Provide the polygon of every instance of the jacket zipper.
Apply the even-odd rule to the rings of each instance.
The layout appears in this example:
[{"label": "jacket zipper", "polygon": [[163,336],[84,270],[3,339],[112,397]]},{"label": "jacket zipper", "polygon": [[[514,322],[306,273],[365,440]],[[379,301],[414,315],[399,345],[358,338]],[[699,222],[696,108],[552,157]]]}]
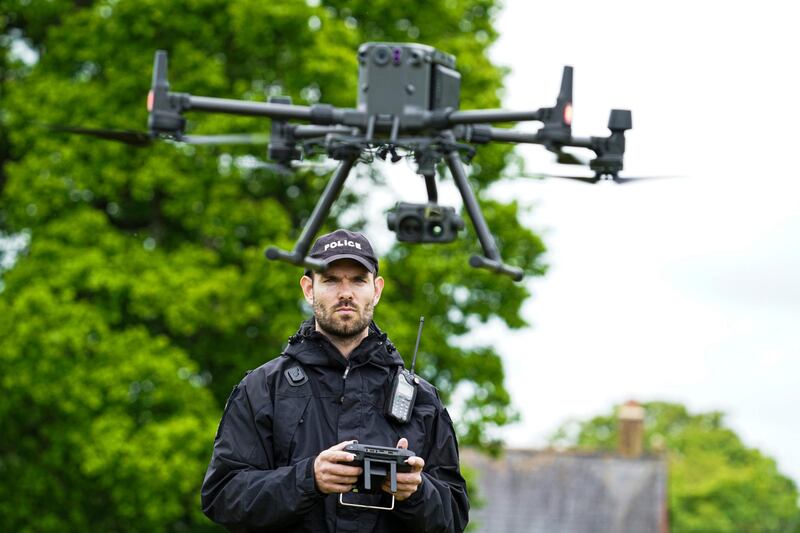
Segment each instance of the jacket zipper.
[{"label": "jacket zipper", "polygon": [[342,393],[340,397],[339,402],[341,404],[343,404],[344,400],[344,391],[345,393],[346,380],[350,370],[350,363],[348,360],[348,363],[343,374],[342,381],[343,379]]}]

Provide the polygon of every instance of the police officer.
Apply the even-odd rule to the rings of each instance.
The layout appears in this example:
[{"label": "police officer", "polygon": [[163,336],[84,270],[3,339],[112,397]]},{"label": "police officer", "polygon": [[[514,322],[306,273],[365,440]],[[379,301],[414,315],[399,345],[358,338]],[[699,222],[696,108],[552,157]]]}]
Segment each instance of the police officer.
[{"label": "police officer", "polygon": [[[314,316],[302,324],[281,355],[249,373],[230,394],[215,440],[213,454],[202,488],[202,509],[209,518],[233,531],[320,532],[462,532],[467,525],[469,507],[464,479],[460,475],[457,444],[452,422],[434,387],[420,378],[411,419],[403,424],[386,415],[386,399],[391,393],[393,379],[403,362],[393,344],[372,320],[374,307],[378,304],[384,285],[373,250],[365,235],[340,229],[317,239],[309,255],[324,262],[324,272],[306,272],[300,281],[305,299],[312,307]],[[378,510],[373,507],[391,507],[375,500],[391,499],[388,481],[383,486],[384,496],[351,493],[363,468],[346,464],[355,458],[343,448],[354,441],[366,444],[407,448],[414,452],[409,473],[398,473],[394,507],[390,510]],[[345,506],[339,503],[340,494],[351,503],[368,507]]]}]

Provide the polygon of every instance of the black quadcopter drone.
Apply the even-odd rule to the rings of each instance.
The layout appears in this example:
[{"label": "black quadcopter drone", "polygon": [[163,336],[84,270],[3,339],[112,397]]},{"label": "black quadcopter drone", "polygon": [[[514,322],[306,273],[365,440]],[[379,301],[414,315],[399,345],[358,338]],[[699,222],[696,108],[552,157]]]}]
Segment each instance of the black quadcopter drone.
[{"label": "black quadcopter drone", "polygon": [[[284,169],[307,157],[321,152],[339,162],[291,252],[269,246],[265,257],[316,270],[324,268],[321,262],[307,256],[310,246],[353,167],[360,160],[371,161],[373,155],[396,162],[405,157],[412,157],[426,184],[428,203],[398,203],[388,216],[388,225],[400,241],[418,243],[451,243],[465,224],[454,208],[439,205],[435,177],[437,165],[444,160],[461,195],[484,253],[470,257],[470,265],[510,276],[517,281],[523,278],[523,269],[504,264],[461,163],[474,157],[476,145],[497,142],[541,144],[557,155],[557,162],[571,164],[581,163],[563,147],[577,147],[592,150],[596,157],[588,163],[594,178],[573,178],[593,182],[605,179],[623,182],[631,178],[620,178],[625,147],[625,131],[633,127],[630,110],[611,109],[607,137],[572,137],[572,67],[565,66],[556,105],[531,111],[483,110],[459,110],[461,76],[455,69],[455,57],[423,44],[370,42],[359,46],[358,107],[342,109],[325,104],[306,106],[292,105],[290,97],[270,97],[268,103],[197,96],[169,91],[166,51],[156,51],[152,85],[148,98],[148,133],[120,132],[74,128],[60,129],[143,145],[158,138],[197,144],[251,142],[252,137],[239,135],[201,137],[184,134],[186,122],[183,112],[194,111],[266,117],[272,120],[267,156]],[[489,124],[539,120],[544,126],[532,133],[496,128]]]}]

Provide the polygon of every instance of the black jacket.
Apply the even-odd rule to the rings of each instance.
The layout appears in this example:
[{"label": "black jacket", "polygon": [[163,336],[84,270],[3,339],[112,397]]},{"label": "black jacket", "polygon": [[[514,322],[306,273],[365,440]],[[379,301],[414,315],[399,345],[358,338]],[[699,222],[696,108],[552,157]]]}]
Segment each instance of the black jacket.
[{"label": "black jacket", "polygon": [[[401,425],[384,416],[385,399],[391,392],[392,379],[403,362],[387,337],[372,323],[368,335],[346,360],[328,339],[314,330],[313,318],[302,325],[281,356],[250,372],[234,389],[228,401],[215,440],[213,454],[202,488],[202,508],[208,517],[234,531],[325,532],[461,532],[467,525],[469,507],[465,483],[460,473],[457,443],[450,417],[442,405],[435,388],[421,378],[411,421]],[[316,489],[313,472],[314,457],[322,451],[342,441],[357,439],[360,443],[394,447],[401,436],[408,439],[410,449],[425,460],[422,484],[409,499],[396,503],[393,512],[340,506],[337,495],[324,495]],[[286,371],[299,366],[308,379],[291,380]],[[350,494],[345,497],[365,498],[370,496]]]}]

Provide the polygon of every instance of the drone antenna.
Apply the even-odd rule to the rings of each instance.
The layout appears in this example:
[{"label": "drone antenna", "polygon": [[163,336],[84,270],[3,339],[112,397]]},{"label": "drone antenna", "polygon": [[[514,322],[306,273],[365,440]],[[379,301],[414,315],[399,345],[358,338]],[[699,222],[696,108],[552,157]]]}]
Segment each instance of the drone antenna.
[{"label": "drone antenna", "polygon": [[571,127],[573,112],[572,104],[573,66],[564,66],[560,88],[554,107],[545,109],[544,126],[539,132],[545,141],[544,143],[547,149],[559,155],[561,147],[572,140]]},{"label": "drone antenna", "polygon": [[571,126],[573,109],[572,111],[573,87],[573,66],[565,66],[563,72],[561,85],[559,95],[557,99],[556,109],[560,113],[560,117],[566,126]]},{"label": "drone antenna", "polygon": [[424,316],[421,316],[419,325],[418,334],[414,351],[410,372],[411,371],[412,376],[414,374],[415,364],[422,331],[424,323]]},{"label": "drone antenna", "polygon": [[169,85],[167,81],[167,52],[163,50],[158,50],[155,55],[154,62],[154,66],[152,84],[153,88],[160,88],[169,89]]},{"label": "drone antenna", "polygon": [[175,103],[170,95],[167,77],[167,69],[168,59],[167,52],[159,49],[155,54],[153,68],[152,84],[150,92],[148,93],[147,108],[149,112],[148,123],[149,132],[153,136],[161,134],[169,136],[176,140],[181,138],[186,121],[181,114],[182,109],[180,105]]},{"label": "drone antenna", "polygon": [[573,66],[565,66],[563,71],[561,87],[558,99],[561,101],[566,101],[568,102],[572,100],[573,70]]}]

